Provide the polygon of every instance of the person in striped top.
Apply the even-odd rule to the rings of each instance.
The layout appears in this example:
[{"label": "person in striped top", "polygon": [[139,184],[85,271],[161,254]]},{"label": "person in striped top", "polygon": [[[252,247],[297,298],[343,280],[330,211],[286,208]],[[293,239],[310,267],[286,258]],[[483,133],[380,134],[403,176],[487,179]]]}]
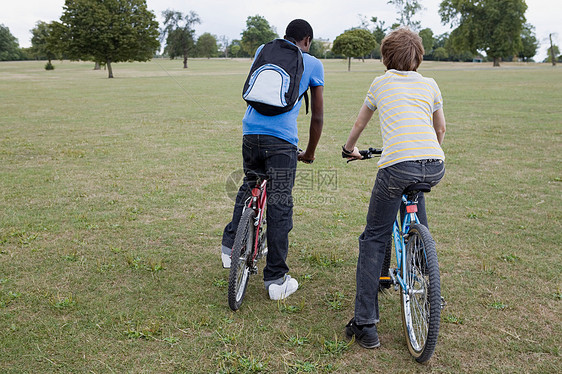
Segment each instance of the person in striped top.
[{"label": "person in striped top", "polygon": [[[401,28],[392,32],[384,38],[381,44],[382,61],[387,69],[384,75],[375,78],[345,144],[342,148],[343,154],[350,158],[358,159],[362,158],[356,144],[362,132],[374,114],[378,110],[383,149],[369,205],[366,226],[359,238],[359,255],[357,267],[355,309],[354,316],[346,327],[346,333],[349,338],[355,335],[356,341],[365,348],[374,348],[380,346],[376,326],[379,321],[378,294],[379,282],[386,248],[391,238],[393,222],[400,207],[402,193],[410,184],[424,181],[434,186],[443,178],[445,170],[444,163],[445,157],[441,145],[444,139],[446,124],[443,109],[443,98],[435,80],[421,76],[417,70],[423,59],[424,50],[420,36],[407,28]],[[418,204],[418,215],[421,223],[427,226],[424,195],[420,193]]]}]

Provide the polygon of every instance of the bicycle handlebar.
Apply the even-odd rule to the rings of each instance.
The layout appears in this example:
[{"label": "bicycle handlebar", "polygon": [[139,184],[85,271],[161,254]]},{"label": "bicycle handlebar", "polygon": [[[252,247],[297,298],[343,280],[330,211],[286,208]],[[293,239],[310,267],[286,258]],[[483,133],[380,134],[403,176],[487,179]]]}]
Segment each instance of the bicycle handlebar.
[{"label": "bicycle handlebar", "polygon": [[350,158],[350,156],[342,151],[342,158],[348,158],[347,163],[352,162],[350,161],[361,160],[370,159],[374,157],[379,156],[381,155],[383,150],[380,148],[374,148],[370,147],[369,149],[365,150],[361,150],[358,152],[362,155],[361,159]]}]

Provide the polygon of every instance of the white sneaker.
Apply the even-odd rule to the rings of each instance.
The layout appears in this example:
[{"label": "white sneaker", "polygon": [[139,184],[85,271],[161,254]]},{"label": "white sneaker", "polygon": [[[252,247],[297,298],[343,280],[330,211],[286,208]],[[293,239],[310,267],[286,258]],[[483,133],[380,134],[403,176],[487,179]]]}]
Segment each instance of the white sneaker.
[{"label": "white sneaker", "polygon": [[231,249],[228,248],[224,246],[222,246],[221,251],[221,256],[223,268],[228,269],[230,268],[231,264]]},{"label": "white sneaker", "polygon": [[271,300],[281,300],[286,298],[295,292],[298,288],[298,284],[297,280],[293,278],[289,275],[285,275],[283,283],[279,285],[277,284],[273,284],[269,285],[268,290],[269,296]]}]

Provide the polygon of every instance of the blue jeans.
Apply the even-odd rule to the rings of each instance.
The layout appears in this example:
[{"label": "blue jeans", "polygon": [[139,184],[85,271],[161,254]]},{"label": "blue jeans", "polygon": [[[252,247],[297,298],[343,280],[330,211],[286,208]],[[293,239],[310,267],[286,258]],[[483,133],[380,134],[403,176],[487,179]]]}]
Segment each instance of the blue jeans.
[{"label": "blue jeans", "polygon": [[[359,238],[359,255],[356,274],[355,320],[357,325],[373,324],[379,322],[378,292],[379,281],[387,243],[391,237],[393,224],[402,202],[401,198],[405,188],[416,182],[425,182],[435,186],[442,178],[445,172],[444,163],[439,160],[421,160],[419,161],[406,161],[379,169],[372,192],[367,217],[367,223],[364,231]],[[427,225],[427,218],[425,208],[425,197],[420,192],[418,202],[418,216],[422,224]]]},{"label": "blue jeans", "polygon": [[264,271],[264,281],[272,281],[283,277],[289,270],[286,261],[288,253],[288,235],[293,226],[292,219],[293,204],[292,191],[294,184],[297,165],[297,146],[274,136],[262,135],[244,135],[243,140],[243,167],[245,175],[244,180],[237,194],[232,220],[224,229],[222,241],[222,245],[232,248],[245,201],[249,197],[257,179],[268,178],[267,189],[267,242],[268,248],[267,261]]}]

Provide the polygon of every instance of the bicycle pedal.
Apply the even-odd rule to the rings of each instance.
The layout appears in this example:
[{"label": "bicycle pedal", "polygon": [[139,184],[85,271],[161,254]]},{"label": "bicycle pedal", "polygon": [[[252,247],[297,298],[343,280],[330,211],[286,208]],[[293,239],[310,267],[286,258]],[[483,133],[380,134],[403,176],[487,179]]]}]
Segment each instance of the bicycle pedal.
[{"label": "bicycle pedal", "polygon": [[379,279],[379,292],[382,292],[387,289],[391,289],[390,288],[393,283],[393,282],[390,276],[381,276]]},{"label": "bicycle pedal", "polygon": [[444,298],[444,297],[441,296],[441,300],[440,305],[441,310],[442,310],[446,307],[447,303]]}]

